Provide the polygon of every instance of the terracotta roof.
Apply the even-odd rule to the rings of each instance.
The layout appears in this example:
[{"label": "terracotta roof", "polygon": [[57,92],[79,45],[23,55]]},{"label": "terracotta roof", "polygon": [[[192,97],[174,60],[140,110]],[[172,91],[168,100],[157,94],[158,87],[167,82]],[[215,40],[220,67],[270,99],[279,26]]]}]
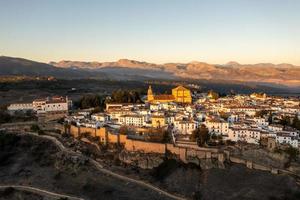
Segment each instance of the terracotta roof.
[{"label": "terracotta roof", "polygon": [[52,99],[48,101],[45,102],[48,103],[66,103],[66,99]]},{"label": "terracotta roof", "polygon": [[154,96],[154,100],[175,100],[175,97],[173,95],[163,94],[161,95],[156,95]]},{"label": "terracotta roof", "polygon": [[177,88],[173,88],[173,90],[190,90],[186,88],[180,85],[180,86],[175,87]]},{"label": "terracotta roof", "polygon": [[152,118],[165,118],[165,116],[161,115],[152,115]]}]

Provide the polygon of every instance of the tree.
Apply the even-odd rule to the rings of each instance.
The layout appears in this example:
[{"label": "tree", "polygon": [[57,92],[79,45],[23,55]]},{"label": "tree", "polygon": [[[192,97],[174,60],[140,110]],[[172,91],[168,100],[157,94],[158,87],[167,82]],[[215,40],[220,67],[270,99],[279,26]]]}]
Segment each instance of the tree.
[{"label": "tree", "polygon": [[291,125],[291,121],[290,117],[286,116],[283,116],[279,123],[284,126],[290,126]]},{"label": "tree", "polygon": [[218,139],[217,135],[214,133],[211,135],[211,139],[216,140]]},{"label": "tree", "polygon": [[85,95],[81,97],[79,101],[78,102],[77,101],[75,105],[80,108],[83,109],[91,108],[96,107],[100,109],[98,110],[103,109],[104,105],[104,101],[103,98],[98,95],[88,94],[90,95]]},{"label": "tree", "polygon": [[163,137],[162,142],[164,143],[168,143],[172,140],[171,139],[170,135],[168,131],[164,131],[163,133]]},{"label": "tree", "polygon": [[296,114],[293,120],[292,127],[297,129],[300,130],[300,121],[297,115]]},{"label": "tree", "polygon": [[98,113],[103,111],[103,107],[95,107],[91,112],[91,114]]},{"label": "tree", "polygon": [[227,121],[229,117],[229,114],[226,113],[222,111],[219,113],[221,118],[225,119]]},{"label": "tree", "polygon": [[40,127],[36,124],[32,124],[34,125],[31,125],[30,130],[34,132],[39,132],[40,131]]},{"label": "tree", "polygon": [[269,124],[272,124],[273,122],[273,114],[270,112],[268,119]]},{"label": "tree", "polygon": [[206,126],[205,125],[201,125],[201,126],[193,131],[190,137],[190,138],[192,141],[196,141],[197,142],[199,146],[203,146],[209,139],[209,132]]},{"label": "tree", "polygon": [[298,149],[291,146],[290,146],[283,151],[289,155],[289,159],[292,161],[296,161],[298,157],[299,153],[299,150]]},{"label": "tree", "polygon": [[129,132],[129,130],[127,126],[121,126],[119,130],[119,134],[123,135],[127,135]]},{"label": "tree", "polygon": [[257,111],[255,114],[255,117],[263,117],[269,113],[267,110],[259,110],[261,111]]},{"label": "tree", "polygon": [[113,91],[110,99],[106,100],[106,103],[142,103],[142,101],[138,92],[134,90],[115,90],[117,91]]},{"label": "tree", "polygon": [[11,121],[12,119],[12,118],[6,111],[0,110],[0,124],[3,123],[7,123]]}]

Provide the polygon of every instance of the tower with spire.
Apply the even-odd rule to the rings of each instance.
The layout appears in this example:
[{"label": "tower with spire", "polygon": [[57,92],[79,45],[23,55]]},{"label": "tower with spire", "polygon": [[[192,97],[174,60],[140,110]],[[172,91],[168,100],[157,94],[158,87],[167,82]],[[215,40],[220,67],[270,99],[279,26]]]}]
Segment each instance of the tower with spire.
[{"label": "tower with spire", "polygon": [[147,96],[147,101],[150,102],[154,100],[154,95],[153,94],[151,85],[150,84],[148,89]]}]

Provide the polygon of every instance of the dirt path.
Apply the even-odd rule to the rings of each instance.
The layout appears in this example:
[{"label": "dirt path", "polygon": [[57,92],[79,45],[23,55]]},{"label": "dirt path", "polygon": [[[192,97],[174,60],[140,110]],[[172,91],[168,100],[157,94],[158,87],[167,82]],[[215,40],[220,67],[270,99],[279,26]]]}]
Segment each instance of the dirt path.
[{"label": "dirt path", "polygon": [[[93,159],[89,158],[88,158],[91,164],[92,164],[101,172],[107,175],[129,182],[136,184],[140,186],[145,187],[169,198],[179,200],[185,200],[186,198],[175,195],[161,189],[151,184],[141,180],[138,180],[122,175],[116,173],[104,168],[100,163]],[[47,135],[38,135],[35,133],[27,132],[22,134],[26,134],[38,137],[44,138],[50,140],[57,145],[57,146],[60,150],[69,154],[74,154],[79,156],[83,156],[82,154],[69,149],[63,145],[60,141],[55,138],[55,137]]]},{"label": "dirt path", "polygon": [[83,198],[75,197],[63,194],[60,194],[56,193],[41,189],[34,187],[29,186],[11,185],[3,185],[1,186],[0,187],[1,189],[12,188],[13,188],[20,191],[25,191],[34,193],[38,194],[42,196],[46,196],[59,199],[60,198],[67,198],[71,200],[84,200]]}]

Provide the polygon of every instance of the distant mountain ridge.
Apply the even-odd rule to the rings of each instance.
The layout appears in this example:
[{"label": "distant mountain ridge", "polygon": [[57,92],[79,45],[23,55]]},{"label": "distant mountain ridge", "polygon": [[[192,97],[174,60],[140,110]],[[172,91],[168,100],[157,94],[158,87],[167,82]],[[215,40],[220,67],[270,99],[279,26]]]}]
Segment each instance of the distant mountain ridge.
[{"label": "distant mountain ridge", "polygon": [[0,75],[16,75],[37,76],[52,76],[60,78],[66,78],[70,77],[75,78],[87,78],[89,77],[89,73],[84,72],[83,74],[81,70],[71,70],[67,68],[59,68],[45,63],[37,62],[21,58],[17,58],[2,56],[0,56]]},{"label": "distant mountain ridge", "polygon": [[270,63],[246,64],[242,64],[232,61],[222,65],[215,65],[196,61],[188,63],[175,63],[157,64],[125,59],[121,59],[115,62],[89,62],[69,61],[51,62],[52,65],[59,67],[83,69],[92,69],[96,71],[106,71],[107,69],[120,68],[120,69],[125,68],[133,71],[138,69],[149,70],[156,72],[169,74],[167,75],[178,78],[201,79],[205,79],[209,80],[213,79],[222,80],[250,81],[257,82],[262,82],[275,83],[289,85],[300,85],[300,67],[293,65],[284,63],[278,65]]},{"label": "distant mountain ridge", "polygon": [[278,64],[278,65],[270,63],[248,64],[242,64],[232,61],[226,64],[221,65],[211,64],[195,61],[188,63],[173,63],[157,64],[138,61],[125,59],[121,59],[115,62],[92,62],[70,61],[50,62],[49,64],[37,62],[20,58],[0,56],[0,75],[14,75],[49,76],[53,76],[59,78],[64,78],[68,79],[77,78],[102,78],[120,80],[137,80],[158,79],[175,80],[177,79],[190,80],[194,79],[235,81],[250,82],[258,82],[274,84],[277,84],[300,87],[300,67],[289,64]]}]

